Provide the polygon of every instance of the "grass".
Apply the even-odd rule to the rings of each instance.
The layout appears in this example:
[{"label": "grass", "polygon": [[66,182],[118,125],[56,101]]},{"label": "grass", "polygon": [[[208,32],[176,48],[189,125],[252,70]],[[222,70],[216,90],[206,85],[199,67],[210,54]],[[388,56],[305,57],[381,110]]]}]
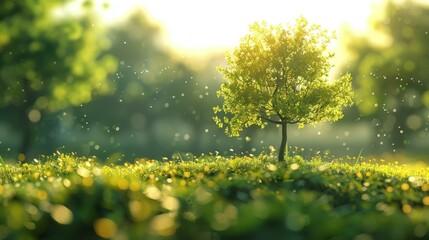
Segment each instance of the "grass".
[{"label": "grass", "polygon": [[375,159],[363,161],[360,156],[356,158],[332,158],[325,156],[302,157],[292,153],[285,163],[278,163],[270,154],[251,157],[224,157],[216,155],[208,155],[184,161],[181,157],[165,161],[139,159],[132,163],[114,164],[103,164],[96,159],[58,153],[31,163],[0,164],[0,239],[113,239],[422,239],[427,239],[429,235],[429,168],[415,168]]}]

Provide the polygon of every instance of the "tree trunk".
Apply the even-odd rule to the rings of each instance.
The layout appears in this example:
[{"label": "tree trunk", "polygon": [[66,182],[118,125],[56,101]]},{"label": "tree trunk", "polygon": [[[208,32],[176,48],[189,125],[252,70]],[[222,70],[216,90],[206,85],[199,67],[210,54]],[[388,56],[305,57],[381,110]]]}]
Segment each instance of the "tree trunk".
[{"label": "tree trunk", "polygon": [[22,127],[22,137],[21,144],[18,150],[18,154],[24,154],[24,157],[27,157],[34,139],[34,124],[29,118],[28,113],[33,106],[35,102],[35,98],[33,90],[31,89],[30,82],[27,78],[23,82],[23,89],[25,93],[25,100],[19,108],[19,112],[20,116],[19,117],[21,121]]},{"label": "tree trunk", "polygon": [[21,144],[19,150],[19,154],[24,154],[24,156],[27,156],[33,142],[34,135],[33,124],[29,119],[27,115],[27,112],[24,108],[21,115],[22,125],[22,137]]},{"label": "tree trunk", "polygon": [[287,124],[286,122],[282,122],[282,138],[280,147],[279,152],[279,156],[278,158],[280,162],[285,161],[285,152],[287,144]]},{"label": "tree trunk", "polygon": [[396,117],[395,122],[390,134],[391,136],[389,150],[402,150],[406,148],[408,144],[409,140],[415,133],[413,130],[408,128],[407,125],[407,118],[414,113],[415,110],[405,107],[401,106],[403,107],[398,107],[397,110],[395,117]]}]

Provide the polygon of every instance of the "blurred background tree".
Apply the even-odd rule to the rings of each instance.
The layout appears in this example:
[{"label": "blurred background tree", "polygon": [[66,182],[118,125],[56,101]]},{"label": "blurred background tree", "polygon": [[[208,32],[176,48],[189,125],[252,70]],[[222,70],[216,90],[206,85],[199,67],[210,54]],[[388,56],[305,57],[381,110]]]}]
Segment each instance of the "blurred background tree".
[{"label": "blurred background tree", "polygon": [[371,16],[369,32],[362,34],[351,32],[343,34],[349,55],[346,62],[346,70],[351,72],[355,82],[356,96],[356,106],[362,118],[370,120],[377,133],[375,137],[374,143],[377,148],[394,150],[412,148],[422,144],[422,139],[428,134],[429,99],[429,8],[415,1],[408,0],[404,1],[384,1],[382,9],[374,9]]},{"label": "blurred background tree", "polygon": [[[3,116],[20,131],[22,136],[19,151],[21,160],[23,160],[30,149],[35,138],[36,125],[50,113],[72,106],[76,106],[91,101],[93,95],[109,93],[111,87],[107,79],[108,74],[116,70],[116,60],[110,55],[101,55],[103,50],[109,48],[109,42],[102,33],[103,29],[95,17],[90,2],[86,2],[78,14],[55,14],[63,11],[69,1],[49,0],[35,1],[0,1],[0,106],[9,108],[8,114]],[[42,133],[44,137],[50,134]]]}]

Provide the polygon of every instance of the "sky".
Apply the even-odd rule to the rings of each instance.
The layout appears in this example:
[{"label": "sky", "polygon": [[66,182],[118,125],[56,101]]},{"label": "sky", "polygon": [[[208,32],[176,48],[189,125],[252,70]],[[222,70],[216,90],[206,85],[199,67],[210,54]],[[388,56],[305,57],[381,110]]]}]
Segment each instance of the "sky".
[{"label": "sky", "polygon": [[248,26],[256,21],[264,20],[272,24],[285,24],[302,15],[307,18],[310,22],[319,24],[328,30],[340,32],[341,27],[347,24],[357,30],[364,31],[371,8],[376,6],[383,0],[363,0],[355,1],[333,0],[254,0],[218,0],[214,1],[200,0],[127,0],[122,1],[112,0],[108,1],[109,8],[104,10],[104,17],[110,21],[116,20],[125,15],[130,10],[142,6],[152,18],[163,26],[169,43],[180,52],[197,52],[230,48],[238,45],[240,38],[248,32]]}]

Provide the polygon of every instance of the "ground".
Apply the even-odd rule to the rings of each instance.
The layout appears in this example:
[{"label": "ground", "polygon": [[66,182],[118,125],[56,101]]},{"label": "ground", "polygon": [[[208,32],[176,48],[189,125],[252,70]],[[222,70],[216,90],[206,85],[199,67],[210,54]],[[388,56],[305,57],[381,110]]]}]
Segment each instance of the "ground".
[{"label": "ground", "polygon": [[224,157],[214,154],[204,155],[185,161],[180,158],[161,161],[146,159],[137,159],[132,162],[117,164],[105,164],[99,159],[57,153],[30,163],[10,164],[0,163],[0,203],[3,209],[0,214],[0,239],[74,239],[78,236],[83,239],[279,239],[286,237],[290,239],[423,239],[429,237],[429,176],[427,168],[418,168],[392,163],[387,163],[380,159],[365,160],[357,157],[337,158],[319,155],[302,157],[299,153],[291,152],[285,163],[278,163],[274,156],[263,154],[258,156]]}]

